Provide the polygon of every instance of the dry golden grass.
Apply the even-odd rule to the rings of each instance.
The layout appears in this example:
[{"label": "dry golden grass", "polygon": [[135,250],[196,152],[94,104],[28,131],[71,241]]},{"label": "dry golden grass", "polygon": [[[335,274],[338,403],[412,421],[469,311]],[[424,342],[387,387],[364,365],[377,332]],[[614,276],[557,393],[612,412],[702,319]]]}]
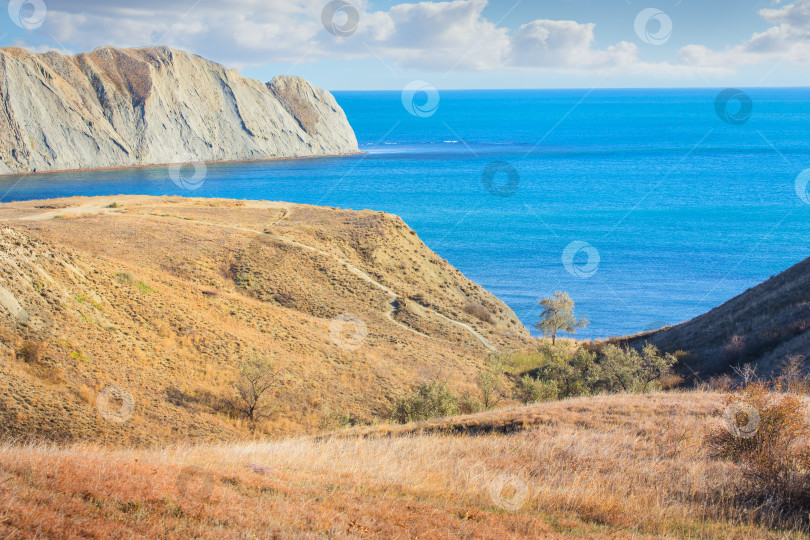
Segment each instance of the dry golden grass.
[{"label": "dry golden grass", "polygon": [[[365,421],[383,418],[393,397],[423,378],[440,375],[457,391],[469,390],[491,346],[503,351],[524,349],[531,341],[511,310],[427,249],[399,218],[375,212],[354,212],[281,203],[127,196],[0,205],[0,414],[0,433],[13,442],[0,447],[0,535],[9,537],[406,538],[539,538],[570,537],[797,538],[809,535],[807,519],[778,515],[753,503],[743,490],[744,469],[710,455],[706,437],[716,429],[726,401],[718,394],[695,392],[589,397],[399,426],[372,425],[321,434],[324,421],[343,413]],[[232,386],[239,359],[256,350],[272,359],[279,380],[267,397],[278,411],[256,434],[245,420],[233,418],[220,407]],[[344,311],[364,319],[368,332],[362,348],[341,347],[330,333],[331,322]],[[97,404],[104,394],[126,413],[128,401],[109,386],[127,390],[133,413],[120,421]]]},{"label": "dry golden grass", "polygon": [[303,437],[263,442],[172,447],[161,450],[106,450],[95,447],[4,446],[0,450],[0,531],[4,534],[108,538],[150,536],[229,538],[245,537],[504,538],[602,537],[621,538],[801,538],[809,531],[770,529],[757,520],[762,515],[737,500],[738,466],[709,457],[704,440],[722,411],[723,397],[713,393],[675,393],[582,398],[484,414],[480,422],[496,423],[517,418],[527,419],[525,430],[511,434],[457,435],[418,432],[411,426],[353,432],[322,438]]},{"label": "dry golden grass", "polygon": [[[488,353],[483,341],[501,349],[525,346],[531,339],[508,307],[438,257],[397,217],[370,211],[359,212],[273,202],[119,196],[0,204],[0,408],[0,436],[64,442],[91,440],[131,446],[192,440],[199,442],[252,438],[251,425],[234,417],[225,400],[232,395],[240,359],[256,351],[269,357],[276,368],[277,381],[267,396],[276,413],[259,427],[259,433],[289,434],[318,431],[338,410],[366,423],[386,416],[393,398],[423,379],[441,374],[459,391],[475,388],[474,377]],[[131,393],[135,405],[131,419],[122,424],[107,423],[96,409],[96,396],[110,385]],[[367,333],[357,348],[343,346],[333,335],[333,322],[346,312],[365,322]],[[485,306],[493,316],[488,323],[463,311],[469,301]],[[405,299],[420,295],[430,302],[429,308]],[[33,349],[25,341],[38,342],[36,361],[26,361]]]}]

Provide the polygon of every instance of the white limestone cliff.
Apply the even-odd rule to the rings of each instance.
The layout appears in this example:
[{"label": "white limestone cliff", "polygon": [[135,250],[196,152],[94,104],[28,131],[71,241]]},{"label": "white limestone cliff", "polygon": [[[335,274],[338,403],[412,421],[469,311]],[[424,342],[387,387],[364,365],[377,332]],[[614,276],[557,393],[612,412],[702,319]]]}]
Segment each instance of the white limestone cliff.
[{"label": "white limestone cliff", "polygon": [[330,93],[314,87],[300,77],[280,76],[265,84],[192,54],[163,47],[123,49],[105,47],[71,57],[54,52],[36,54],[20,48],[0,48],[0,174],[206,161],[244,160],[349,154],[358,152],[356,138],[341,108]]}]

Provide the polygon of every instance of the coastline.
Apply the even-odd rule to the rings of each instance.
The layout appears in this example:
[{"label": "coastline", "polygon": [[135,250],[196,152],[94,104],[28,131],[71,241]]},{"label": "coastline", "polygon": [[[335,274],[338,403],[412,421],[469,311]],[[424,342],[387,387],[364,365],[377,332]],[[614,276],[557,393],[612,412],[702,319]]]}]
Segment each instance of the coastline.
[{"label": "coastline", "polygon": [[[103,171],[110,170],[144,169],[147,168],[164,168],[178,163],[155,163],[153,164],[145,164],[122,166],[79,168],[73,169],[59,169],[43,171],[8,173],[0,173],[0,179],[18,176],[32,176],[37,175]],[[346,157],[368,154],[370,152],[357,150],[359,151],[355,152],[342,154],[327,154],[304,156],[274,157],[268,158],[243,160],[241,159],[231,160],[195,161],[183,162],[186,163],[220,164],[241,163],[254,163],[293,160],[319,159],[323,158]]]}]

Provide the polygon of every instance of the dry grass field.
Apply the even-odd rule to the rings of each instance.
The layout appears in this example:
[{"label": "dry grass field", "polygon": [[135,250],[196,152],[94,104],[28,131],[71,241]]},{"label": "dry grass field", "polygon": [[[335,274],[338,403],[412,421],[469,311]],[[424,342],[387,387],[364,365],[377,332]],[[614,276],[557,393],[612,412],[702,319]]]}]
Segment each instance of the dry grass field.
[{"label": "dry grass field", "polygon": [[[764,510],[743,502],[739,490],[740,470],[733,464],[708,456],[705,436],[721,419],[723,396],[709,393],[672,393],[582,398],[417,425],[350,429],[319,437],[306,436],[258,442],[169,447],[156,450],[112,450],[90,445],[59,447],[43,445],[0,447],[0,533],[7,537],[134,538],[139,537],[292,538],[804,538],[808,521],[775,525]],[[489,433],[469,426],[490,426]]]}]

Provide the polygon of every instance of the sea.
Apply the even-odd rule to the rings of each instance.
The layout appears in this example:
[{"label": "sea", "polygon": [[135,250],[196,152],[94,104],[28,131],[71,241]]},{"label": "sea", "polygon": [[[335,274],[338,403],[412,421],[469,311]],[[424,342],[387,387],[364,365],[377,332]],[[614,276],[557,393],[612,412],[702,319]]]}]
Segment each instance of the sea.
[{"label": "sea", "polygon": [[509,305],[528,328],[535,326],[540,312],[538,300],[564,290],[574,301],[576,314],[591,321],[577,336],[588,339],[630,334],[684,321],[707,311],[810,256],[810,88],[701,89],[443,90],[418,82],[410,91],[334,92],[355,131],[363,154],[347,157],[211,164],[202,183],[175,185],[166,167],[158,167],[0,177],[0,202],[80,195],[150,194],[273,200],[390,212],[401,216],[430,248]]}]

